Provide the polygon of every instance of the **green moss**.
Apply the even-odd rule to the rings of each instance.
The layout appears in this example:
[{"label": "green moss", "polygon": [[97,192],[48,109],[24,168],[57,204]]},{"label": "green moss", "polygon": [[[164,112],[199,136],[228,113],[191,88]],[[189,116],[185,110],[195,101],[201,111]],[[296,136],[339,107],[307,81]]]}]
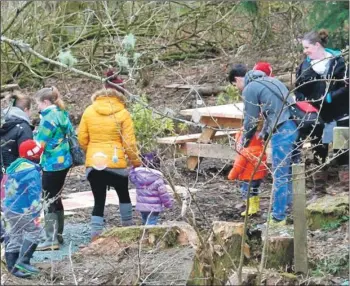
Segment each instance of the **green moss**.
[{"label": "green moss", "polygon": [[143,229],[139,227],[116,227],[111,229],[104,232],[101,236],[104,237],[118,237],[120,241],[126,243],[135,242],[139,240],[141,238]]},{"label": "green moss", "polygon": [[179,230],[178,232],[178,228],[173,228],[169,229],[164,227],[154,227],[148,228],[140,227],[134,226],[136,227],[116,227],[106,231],[100,236],[105,237],[117,237],[122,243],[126,243],[137,242],[141,239],[145,229],[144,239],[146,239],[152,244],[158,244],[158,241],[162,243],[163,247],[173,247],[177,245],[177,241]]},{"label": "green moss", "polygon": [[314,230],[322,228],[326,226],[337,222],[340,218],[344,216],[348,216],[349,210],[349,206],[348,204],[349,200],[347,194],[343,194],[335,197],[331,196],[325,196],[317,200],[313,203],[308,206],[307,209],[308,223],[309,229]]}]

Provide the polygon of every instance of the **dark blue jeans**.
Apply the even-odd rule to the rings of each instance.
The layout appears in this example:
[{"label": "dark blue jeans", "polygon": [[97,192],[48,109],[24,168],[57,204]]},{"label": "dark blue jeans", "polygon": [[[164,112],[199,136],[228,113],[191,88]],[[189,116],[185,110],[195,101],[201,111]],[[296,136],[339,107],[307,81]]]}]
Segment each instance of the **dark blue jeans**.
[{"label": "dark blue jeans", "polygon": [[[251,182],[251,186],[250,197],[254,196],[258,196],[259,192],[259,188],[262,181],[263,180],[254,180]],[[243,181],[240,186],[242,197],[243,200],[246,200],[247,198],[247,194],[249,185],[249,181]]]},{"label": "dark blue jeans", "polygon": [[143,225],[156,225],[158,221],[159,217],[159,212],[141,212],[142,221]]},{"label": "dark blue jeans", "polygon": [[298,137],[298,132],[296,124],[293,121],[289,120],[279,126],[277,130],[272,136],[271,142],[272,148],[272,159],[273,181],[273,199],[272,216],[278,220],[284,220],[286,217],[286,211],[288,206],[292,201],[292,185],[291,176],[292,154],[295,142]]}]

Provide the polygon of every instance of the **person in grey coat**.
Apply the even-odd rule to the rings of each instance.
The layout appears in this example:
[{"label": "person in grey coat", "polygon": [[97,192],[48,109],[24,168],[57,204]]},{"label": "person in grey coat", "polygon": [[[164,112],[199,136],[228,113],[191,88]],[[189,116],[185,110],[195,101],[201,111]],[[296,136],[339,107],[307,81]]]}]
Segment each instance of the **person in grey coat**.
[{"label": "person in grey coat", "polygon": [[229,82],[242,91],[242,96],[244,100],[244,133],[241,141],[239,145],[246,147],[256,131],[258,124],[259,115],[262,114],[264,118],[264,125],[259,137],[266,141],[271,133],[273,184],[273,195],[274,197],[270,224],[274,224],[281,225],[285,224],[286,214],[287,207],[292,203],[291,169],[291,156],[295,141],[298,137],[298,132],[296,123],[292,120],[288,105],[294,101],[285,85],[276,78],[268,77],[263,71],[247,71],[246,66],[242,64],[238,64],[233,66],[229,74]]}]

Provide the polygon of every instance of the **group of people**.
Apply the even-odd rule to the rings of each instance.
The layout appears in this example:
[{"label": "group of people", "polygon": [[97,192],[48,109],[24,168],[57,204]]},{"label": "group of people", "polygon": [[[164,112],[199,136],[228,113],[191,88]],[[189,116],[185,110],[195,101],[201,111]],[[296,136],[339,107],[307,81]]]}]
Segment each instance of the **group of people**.
[{"label": "group of people", "polygon": [[[13,275],[22,278],[27,278],[37,274],[39,270],[31,265],[30,261],[35,251],[57,250],[63,242],[64,218],[64,207],[62,203],[61,193],[68,173],[73,164],[69,136],[75,132],[57,87],[47,87],[38,91],[34,96],[37,105],[40,111],[40,122],[36,132],[30,122],[31,97],[15,92],[10,99],[11,103],[10,107],[3,111],[5,120],[0,129],[1,139],[1,166],[2,218],[1,231],[2,238],[5,242],[5,256],[8,269]],[[113,187],[119,196],[119,207],[122,226],[133,226],[133,211],[128,188],[128,178],[137,188],[137,199],[136,210],[140,212],[143,225],[155,225],[163,208],[172,208],[173,201],[167,190],[162,172],[156,170],[152,160],[141,160],[137,148],[132,119],[125,105],[125,99],[120,85],[122,81],[117,76],[109,78],[111,83],[106,83],[104,88],[94,93],[92,97],[92,104],[85,110],[79,126],[78,139],[80,145],[86,154],[86,175],[91,187],[95,202],[91,219],[91,240],[94,241],[104,229],[104,211],[107,188]],[[39,217],[41,209],[44,209],[44,235],[42,235]],[[132,166],[128,167],[127,157]]]},{"label": "group of people", "polygon": [[[266,156],[263,152],[263,147],[266,140],[271,139],[272,154],[273,198],[272,215],[270,219],[270,224],[283,225],[286,221],[287,210],[292,204],[292,193],[291,166],[293,162],[300,162],[300,150],[303,140],[308,137],[314,149],[314,162],[316,166],[313,176],[314,190],[325,193],[327,178],[327,167],[325,163],[328,155],[328,144],[332,139],[332,129],[334,125],[341,126],[349,126],[349,71],[340,52],[325,48],[328,40],[328,33],[324,30],[317,32],[313,31],[306,34],[300,39],[303,46],[306,57],[297,69],[294,98],[284,84],[272,76],[272,67],[267,63],[259,63],[249,72],[244,64],[234,65],[229,74],[229,82],[241,90],[244,101],[244,116],[243,131],[237,135],[237,149],[240,154],[236,160],[228,178],[232,180],[238,179],[242,181],[241,186],[242,195],[245,200],[247,191],[250,184],[249,208],[241,215],[256,214],[260,210],[258,194],[259,185],[266,174]],[[306,128],[295,119],[291,111],[295,102],[305,102],[312,105],[312,109],[317,111],[317,117],[311,125]],[[348,164],[348,151],[339,155],[335,149],[337,164],[342,165]],[[258,131],[261,118],[264,122],[262,129]]]},{"label": "group of people", "polygon": [[[272,147],[273,191],[274,199],[271,222],[282,225],[285,221],[287,208],[292,204],[291,171],[294,149],[298,149],[298,142],[310,134],[315,137],[311,141],[315,146],[315,161],[320,167],[327,157],[328,145],[322,143],[323,128],[334,121],[340,126],[348,125],[349,106],[348,87],[348,70],[340,53],[325,48],[327,35],[323,30],[321,33],[312,32],[305,35],[302,40],[306,57],[298,69],[294,99],[286,86],[272,75],[272,67],[267,63],[259,63],[249,72],[244,64],[234,65],[229,74],[229,82],[241,90],[245,105],[243,129],[237,134],[237,149],[239,154],[229,175],[230,180],[240,180],[243,198],[247,199],[247,193],[250,186],[249,207],[242,215],[256,214],[260,211],[259,186],[267,173],[266,156],[263,151],[264,141],[271,139]],[[73,164],[69,136],[75,132],[57,87],[46,87],[35,93],[34,98],[40,111],[40,122],[36,132],[30,122],[31,98],[22,94],[13,94],[10,107],[3,111],[5,120],[0,129],[1,139],[1,189],[3,193],[2,207],[7,231],[2,237],[5,241],[5,256],[9,271],[18,277],[29,277],[38,273],[38,269],[29,264],[35,250],[57,250],[63,242],[64,214],[61,193],[67,176]],[[133,226],[133,210],[128,189],[129,179],[136,186],[137,194],[136,210],[140,212],[144,225],[156,225],[161,211],[172,207],[173,201],[167,190],[164,177],[152,161],[140,157],[131,116],[127,110],[122,81],[112,69],[106,74],[109,79],[103,88],[92,95],[92,103],[83,113],[78,130],[78,141],[86,156],[86,177],[90,184],[94,199],[91,221],[91,240],[98,238],[104,227],[104,212],[107,189],[112,186],[119,196],[119,208],[122,226]],[[293,119],[289,107],[295,101],[309,101],[319,112],[322,128],[302,132]],[[41,208],[44,208],[44,226],[45,234],[41,235],[39,217]],[[320,176],[314,179],[319,184]]]}]

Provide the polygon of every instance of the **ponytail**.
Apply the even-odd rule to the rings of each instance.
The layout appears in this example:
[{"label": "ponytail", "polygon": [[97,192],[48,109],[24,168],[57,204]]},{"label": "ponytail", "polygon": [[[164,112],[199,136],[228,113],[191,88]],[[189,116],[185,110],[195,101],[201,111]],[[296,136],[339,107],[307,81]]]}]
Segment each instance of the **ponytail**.
[{"label": "ponytail", "polygon": [[65,110],[65,105],[58,90],[55,86],[50,87],[44,88],[43,88],[36,93],[35,96],[38,100],[42,102],[42,101],[47,100],[54,104],[62,110]]},{"label": "ponytail", "polygon": [[15,91],[8,97],[6,98],[11,101],[12,101],[12,106],[18,107],[19,108],[24,111],[26,109],[30,110],[31,106],[31,99],[29,96],[16,91]]}]

